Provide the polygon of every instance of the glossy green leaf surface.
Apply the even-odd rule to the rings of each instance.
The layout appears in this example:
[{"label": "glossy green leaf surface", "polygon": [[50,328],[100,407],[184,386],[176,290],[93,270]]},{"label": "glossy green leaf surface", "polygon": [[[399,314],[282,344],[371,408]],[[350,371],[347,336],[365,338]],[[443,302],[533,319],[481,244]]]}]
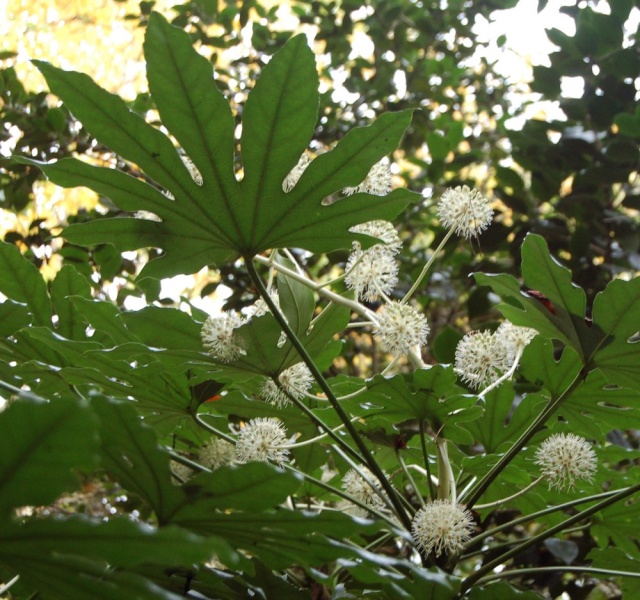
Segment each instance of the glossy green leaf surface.
[{"label": "glossy green leaf surface", "polygon": [[78,485],[81,470],[88,472],[96,466],[98,454],[98,441],[95,417],[84,403],[69,399],[58,399],[50,403],[40,403],[27,400],[19,400],[14,402],[0,414],[0,515],[16,508],[27,505],[44,505],[54,501],[62,492],[74,489]]},{"label": "glossy green leaf surface", "polygon": [[15,302],[24,303],[32,315],[34,325],[51,325],[52,310],[45,283],[37,268],[23,257],[16,246],[0,241],[0,292]]},{"label": "glossy green leaf surface", "polygon": [[385,197],[357,194],[324,205],[323,200],[363,181],[372,165],[395,149],[412,116],[410,112],[383,115],[369,127],[354,129],[332,150],[314,159],[296,186],[286,194],[282,182],[308,146],[317,122],[318,79],[313,56],[303,35],[293,38],[265,67],[245,106],[240,158],[242,177],[236,172],[233,134],[235,125],[231,110],[212,77],[211,64],[193,50],[189,37],[155,13],[150,18],[145,45],[149,86],[163,123],[180,144],[185,161],[167,136],[130,111],[121,99],[101,89],[85,75],[64,71],[42,62],[37,62],[51,89],[98,140],[141,169],[156,185],[112,170],[90,166],[69,158],[50,165],[38,165],[52,181],[64,186],[84,185],[110,197],[123,211],[149,211],[160,218],[160,222],[138,218],[107,219],[68,227],[63,235],[76,244],[111,243],[122,250],[151,246],[162,248],[166,255],[144,267],[143,276],[156,277],[195,272],[205,265],[224,262],[240,255],[249,257],[273,247],[300,247],[319,252],[349,247],[353,238],[368,239],[349,232],[349,228],[366,220],[391,218],[419,196],[400,189]]}]

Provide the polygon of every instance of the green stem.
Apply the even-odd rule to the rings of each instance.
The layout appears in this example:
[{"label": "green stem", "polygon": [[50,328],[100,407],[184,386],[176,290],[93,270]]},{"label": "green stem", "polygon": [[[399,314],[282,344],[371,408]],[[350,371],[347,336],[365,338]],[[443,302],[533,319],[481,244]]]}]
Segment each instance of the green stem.
[{"label": "green stem", "polygon": [[419,500],[422,507],[425,506],[424,500],[410,472],[401,455],[399,450],[396,450],[396,456],[404,474],[408,480],[416,496]]},{"label": "green stem", "polygon": [[202,416],[196,413],[191,413],[195,421],[199,426],[220,438],[235,445],[236,441],[233,437],[229,435],[224,433],[216,428],[207,423],[203,420]]},{"label": "green stem", "polygon": [[432,500],[436,498],[436,490],[432,478],[431,474],[429,458],[426,446],[426,440],[425,435],[424,422],[421,421],[419,424],[419,431],[421,444],[421,448],[426,471],[427,475],[427,481],[430,493],[430,499]]},{"label": "green stem", "polygon": [[[356,313],[375,323],[376,319],[375,313],[364,306],[355,300],[351,300],[324,288],[307,277],[276,262],[276,269],[288,277],[303,284],[320,295],[335,303],[346,306]],[[258,263],[271,267],[274,263],[269,259],[257,254],[254,258]],[[252,261],[247,261],[247,267],[250,263],[253,267]]]},{"label": "green stem", "polygon": [[587,518],[606,507],[622,500],[640,490],[640,483],[616,493],[608,498],[552,527],[530,538],[493,560],[485,564],[471,575],[461,582],[461,592],[468,590],[488,573],[525,550],[533,546],[559,532]]},{"label": "green stem", "polygon": [[503,531],[511,529],[516,526],[526,522],[535,520],[546,515],[570,509],[581,504],[609,498],[622,491],[629,488],[624,488],[621,490],[615,490],[606,492],[583,498],[576,499],[565,503],[547,508],[512,520],[475,536],[463,545],[463,551],[473,547],[486,538],[494,536]]},{"label": "green stem", "polygon": [[569,386],[555,401],[551,399],[547,406],[520,437],[500,459],[474,487],[471,491],[469,499],[465,501],[466,507],[471,508],[501,472],[521,451],[527,443],[543,426],[548,419],[558,408],[579,386],[583,381],[585,373],[582,369],[575,377]]},{"label": "green stem", "polygon": [[301,476],[307,481],[348,501],[374,515],[378,518],[385,521],[391,526],[395,528],[398,525],[391,518],[380,511],[359,501],[343,491],[319,480],[287,464],[281,465],[281,467]]},{"label": "green stem", "polygon": [[492,581],[504,578],[538,574],[548,572],[565,572],[588,573],[608,575],[612,577],[623,577],[640,578],[640,573],[636,572],[621,571],[602,568],[574,566],[552,566],[548,567],[527,568],[505,571],[482,578],[476,583],[481,584],[488,583]]},{"label": "green stem", "polygon": [[454,230],[450,229],[426,263],[418,277],[410,289],[401,301],[403,304],[407,302],[419,287],[439,253],[443,248],[452,235]]},{"label": "green stem", "polygon": [[362,455],[365,463],[378,479],[388,496],[399,518],[407,529],[411,530],[411,520],[404,508],[395,489],[388,480],[384,473],[375,460],[354,426],[349,417],[340,404],[327,382],[311,357],[269,295],[250,257],[246,262],[249,276],[285,333],[287,337],[309,369],[321,389],[324,393]]},{"label": "green stem", "polygon": [[534,487],[543,480],[543,476],[539,477],[527,486],[521,490],[508,497],[502,498],[493,502],[481,505],[476,505],[475,508],[477,510],[482,510],[502,505],[523,495]]},{"label": "green stem", "polygon": [[338,435],[334,431],[331,427],[326,424],[301,401],[290,394],[282,388],[281,389],[297,407],[307,416],[312,420],[312,422],[325,431],[325,432],[335,443],[359,462],[364,462],[364,458]]}]

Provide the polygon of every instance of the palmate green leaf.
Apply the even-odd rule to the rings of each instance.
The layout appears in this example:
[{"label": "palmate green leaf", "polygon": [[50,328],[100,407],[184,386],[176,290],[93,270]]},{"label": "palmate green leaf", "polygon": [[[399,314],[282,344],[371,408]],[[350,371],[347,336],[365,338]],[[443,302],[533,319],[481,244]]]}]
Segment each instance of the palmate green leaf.
[{"label": "palmate green leaf", "polygon": [[92,399],[92,406],[99,419],[100,425],[102,466],[111,475],[116,478],[125,489],[136,494],[144,500],[156,514],[159,523],[163,525],[167,523],[168,517],[181,503],[184,497],[182,490],[172,484],[169,466],[169,454],[158,445],[156,433],[142,422],[131,404],[114,402],[105,398],[97,397]]},{"label": "palmate green leaf", "polygon": [[595,370],[589,374],[584,382],[558,409],[558,415],[569,424],[571,432],[589,439],[602,440],[614,429],[627,430],[630,423],[640,422],[640,390],[621,387],[610,385],[600,370]]},{"label": "palmate green leaf", "polygon": [[38,597],[54,598],[62,600],[121,600],[125,598],[142,598],[150,600],[181,600],[185,596],[167,591],[155,583],[134,573],[118,569],[111,569],[104,563],[77,556],[51,554],[43,558],[36,550],[28,555],[12,557],[8,557],[7,562],[14,570],[19,568],[21,578],[11,591],[24,591],[23,597],[33,597],[34,592],[39,592]]},{"label": "palmate green leaf", "polygon": [[206,539],[186,530],[171,526],[158,529],[142,523],[136,523],[127,518],[111,518],[107,521],[93,521],[80,516],[64,519],[36,519],[4,527],[0,534],[0,560],[6,560],[9,553],[16,559],[36,554],[43,558],[51,554],[75,555],[102,561],[116,567],[130,567],[145,563],[151,563],[169,566],[187,566],[195,562],[205,562],[219,548],[214,537]]},{"label": "palmate green leaf", "polygon": [[501,600],[541,600],[543,597],[539,594],[530,590],[519,589],[504,581],[500,581],[486,586],[471,588],[469,595],[469,600],[494,600],[499,598]]},{"label": "palmate green leaf", "polygon": [[359,597],[366,597],[363,590],[376,590],[376,598],[383,600],[389,600],[425,598],[432,600],[451,600],[456,597],[460,589],[460,580],[456,577],[444,572],[436,567],[426,568],[413,564],[407,559],[373,553],[364,548],[359,548],[360,561],[351,561],[345,565],[345,570],[349,571],[361,585],[349,582],[346,587],[349,592]]},{"label": "palmate green leaf", "polygon": [[94,328],[96,332],[92,338],[100,341],[106,346],[110,346],[114,344],[124,344],[139,341],[137,337],[130,331],[125,326],[121,318],[122,314],[116,306],[110,302],[96,301],[79,296],[72,296],[68,299],[81,316]]},{"label": "palmate green leaf", "polygon": [[373,405],[371,410],[380,411],[379,417],[392,423],[396,423],[409,419],[416,419],[420,421],[428,421],[430,427],[443,437],[466,444],[474,443],[467,429],[461,428],[459,424],[479,418],[482,410],[474,396],[462,395],[456,385],[456,376],[452,368],[437,365],[429,369],[423,369],[415,372],[413,380],[415,391],[410,388],[402,375],[388,378],[378,375],[369,382],[366,400]]},{"label": "palmate green leaf", "polygon": [[32,318],[27,307],[24,303],[15,302],[7,298],[4,302],[0,303],[0,338],[5,338],[15,333],[24,327],[31,323]]},{"label": "palmate green leaf", "polygon": [[550,255],[546,242],[541,236],[528,234],[522,246],[522,274],[525,286],[543,295],[548,300],[544,301],[531,297],[522,291],[517,280],[510,276],[502,274],[496,275],[474,274],[478,285],[487,285],[503,299],[504,303],[497,307],[504,316],[516,325],[535,328],[542,336],[552,339],[557,339],[576,350],[585,363],[602,336],[597,327],[589,327],[585,321],[586,297],[582,289],[572,284],[570,271],[555,261]]},{"label": "palmate green leaf", "polygon": [[65,367],[61,372],[62,378],[71,385],[85,387],[89,390],[98,388],[104,394],[119,399],[130,401],[137,411],[161,433],[170,433],[190,415],[191,391],[185,374],[165,372],[161,363],[139,364],[134,368],[124,360],[113,360],[109,351],[99,350],[84,353],[80,362],[84,367]]},{"label": "palmate green leaf", "polygon": [[[268,313],[260,317],[254,317],[246,324],[235,330],[235,334],[242,339],[246,354],[233,361],[225,363],[210,357],[206,360],[212,365],[211,376],[217,380],[236,382],[246,380],[257,375],[276,376],[285,369],[302,361],[288,339],[284,344],[280,343],[282,330],[272,314]],[[348,307],[331,303],[319,316],[312,329],[307,334],[307,327],[303,327],[305,334],[298,337],[313,360],[326,350],[335,334],[344,330],[348,322],[350,313]],[[300,322],[301,326],[309,316],[305,309],[305,315]],[[340,346],[332,345],[333,351],[339,351]],[[292,313],[297,309],[291,304]]]},{"label": "palmate green leaf", "polygon": [[358,554],[358,547],[354,545],[353,552],[332,542],[331,538],[349,539],[356,545],[361,538],[379,532],[383,524],[359,520],[342,513],[328,511],[317,514],[282,509],[276,511],[253,514],[249,512],[226,514],[204,510],[196,505],[187,505],[173,517],[172,522],[204,535],[215,534],[225,539],[233,548],[246,549],[272,569],[281,570],[296,564],[305,567],[320,565],[340,558],[345,559]]},{"label": "palmate green leaf", "polygon": [[630,281],[616,280],[609,283],[604,291],[595,296],[593,310],[593,323],[603,331],[602,343],[595,349],[592,359],[593,363],[612,384],[638,389],[640,385],[640,345],[636,339],[633,343],[628,340],[640,331],[640,276]]},{"label": "palmate green leaf", "polygon": [[540,336],[536,336],[525,349],[520,368],[525,377],[531,382],[542,384],[551,395],[552,400],[558,398],[568,387],[580,371],[582,363],[577,353],[571,348],[564,348],[560,357],[556,360],[554,347],[551,341]]},{"label": "palmate green leaf", "polygon": [[44,505],[53,501],[63,492],[74,488],[79,484],[78,470],[90,471],[95,468],[98,455],[98,440],[95,416],[85,403],[69,399],[58,399],[48,404],[21,399],[11,403],[0,415],[0,515],[7,513],[11,509],[27,505]]},{"label": "palmate green leaf", "polygon": [[[597,568],[608,569],[625,572],[636,575],[635,577],[616,577],[615,579],[622,591],[625,598],[631,598],[640,596],[640,578],[637,576],[640,572],[640,560],[629,557],[621,548],[610,547],[608,548],[597,548],[590,551],[587,558],[591,560],[591,566]],[[602,578],[608,577],[603,573]]]},{"label": "palmate green leaf", "polygon": [[87,326],[85,319],[77,310],[70,298],[76,296],[85,300],[89,301],[91,297],[91,290],[88,281],[72,265],[64,265],[51,283],[50,294],[54,309],[58,319],[56,332],[67,339],[76,340],[86,339],[85,331]]},{"label": "palmate green leaf", "polygon": [[[254,512],[270,509],[283,502],[299,488],[300,480],[292,473],[263,462],[253,462],[242,465],[222,467],[211,473],[202,473],[191,479],[183,488],[190,500],[188,510],[197,504],[198,510],[205,511],[226,510],[230,509]],[[180,508],[176,514],[180,515]]]},{"label": "palmate green leaf", "polygon": [[0,241],[0,292],[15,302],[25,304],[32,316],[34,325],[51,325],[52,308],[44,280],[38,269],[21,254],[17,247],[12,244]]},{"label": "palmate green leaf", "polygon": [[591,534],[600,548],[605,548],[613,544],[635,559],[640,560],[640,551],[637,546],[640,539],[640,532],[637,525],[640,520],[640,502],[637,497],[623,502],[619,502],[607,507],[592,517]]},{"label": "palmate green leaf", "polygon": [[[313,317],[315,306],[313,291],[307,286],[286,276],[280,272],[278,272],[277,280],[279,304],[288,323],[298,338],[305,335]],[[292,262],[282,258],[277,262],[290,269],[296,270]]]},{"label": "palmate green leaf", "polygon": [[141,276],[161,277],[198,271],[204,265],[229,261],[240,255],[249,258],[270,248],[293,246],[319,252],[349,247],[353,239],[372,244],[371,238],[349,232],[349,228],[364,221],[392,218],[419,195],[400,189],[385,197],[358,194],[327,204],[324,199],[364,180],[371,166],[396,148],[411,118],[410,112],[383,115],[369,127],[354,129],[334,149],[314,159],[294,189],[285,194],[282,183],[308,145],[316,125],[318,101],[318,79],[313,56],[303,35],[292,39],[265,67],[243,110],[242,181],[237,181],[234,169],[234,119],[230,108],[214,81],[211,64],[192,48],[190,37],[155,13],[150,18],[145,45],[149,85],[161,119],[198,171],[191,175],[169,137],[129,110],[122,100],[100,88],[84,74],[63,71],[43,62],[37,62],[50,87],[96,139],[142,170],[153,184],[114,170],[91,166],[70,158],[46,166],[23,157],[22,161],[38,165],[53,182],[63,186],[86,186],[108,197],[124,211],[148,211],[160,217],[161,222],[136,218],[104,219],[66,228],[64,236],[77,244],[111,243],[124,250],[148,246],[163,248],[165,256],[146,265]]},{"label": "palmate green leaf", "polygon": [[520,401],[512,415],[515,394],[512,386],[506,383],[487,394],[482,416],[478,419],[465,423],[464,428],[472,434],[474,442],[482,444],[487,453],[497,453],[503,444],[512,443],[525,431],[539,411],[541,405],[546,401],[535,395],[527,395]]}]

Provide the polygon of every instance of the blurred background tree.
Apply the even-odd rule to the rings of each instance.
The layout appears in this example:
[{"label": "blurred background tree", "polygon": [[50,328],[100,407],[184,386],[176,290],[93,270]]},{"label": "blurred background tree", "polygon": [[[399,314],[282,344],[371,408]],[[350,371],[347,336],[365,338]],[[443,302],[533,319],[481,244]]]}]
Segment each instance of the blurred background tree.
[{"label": "blurred background tree", "polygon": [[[581,2],[560,8],[562,29],[549,29],[548,36],[556,48],[542,65],[520,60],[519,73],[506,73],[497,59],[510,53],[506,36],[488,38],[482,26],[518,4],[514,1],[428,3],[413,0],[246,2],[196,0],[176,5],[163,1],[39,2],[11,0],[4,26],[1,69],[0,185],[3,238],[18,245],[39,266],[54,273],[63,261],[72,263],[88,278],[97,293],[133,307],[137,296],[167,304],[180,300],[158,284],[141,289],[133,280],[146,256],[123,252],[109,245],[85,249],[51,238],[66,223],[101,217],[117,208],[87,191],[61,190],[43,181],[39,171],[11,160],[12,152],[51,161],[71,154],[129,169],[88,135],[66,110],[52,101],[26,58],[45,58],[61,66],[88,72],[102,85],[128,99],[132,110],[155,118],[142,75],[141,40],[150,10],[158,10],[191,34],[194,46],[214,63],[218,83],[233,104],[239,121],[244,100],[260,69],[294,32],[305,31],[320,60],[322,104],[313,152],[321,152],[354,126],[365,124],[383,111],[416,109],[411,128],[392,160],[397,183],[421,193],[426,201],[403,215],[402,229],[408,247],[403,256],[403,279],[396,292],[401,295],[444,233],[435,216],[435,202],[446,187],[467,183],[495,199],[498,216],[480,244],[467,245],[451,239],[444,258],[418,297],[430,315],[434,334],[432,351],[439,360],[450,361],[456,336],[450,326],[460,326],[467,317],[481,323],[492,318],[486,289],[478,289],[467,275],[473,271],[514,272],[521,242],[528,231],[543,234],[553,254],[561,257],[591,299],[611,278],[640,269],[638,160],[640,139],[638,21],[638,1]],[[182,285],[193,294],[227,303],[238,308],[255,298],[233,266],[219,271],[212,270]],[[347,254],[307,265],[320,277]],[[547,3],[541,0],[528,8],[543,11]]]}]

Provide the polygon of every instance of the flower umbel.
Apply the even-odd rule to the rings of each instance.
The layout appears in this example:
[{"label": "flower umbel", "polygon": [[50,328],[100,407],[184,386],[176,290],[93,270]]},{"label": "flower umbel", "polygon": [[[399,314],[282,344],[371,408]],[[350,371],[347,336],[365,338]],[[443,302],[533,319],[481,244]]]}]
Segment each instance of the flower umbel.
[{"label": "flower umbel", "polygon": [[512,357],[507,346],[503,343],[491,331],[475,331],[466,334],[457,346],[455,354],[455,370],[461,377],[465,381],[474,388],[488,385],[498,380],[502,374],[510,368]]},{"label": "flower umbel", "polygon": [[[363,223],[350,228],[350,231],[367,235],[380,239],[384,242],[384,246],[394,254],[396,254],[402,249],[402,242],[396,230],[391,222],[380,220],[375,220],[369,222]],[[381,245],[377,243],[374,247]]]},{"label": "flower umbel", "polygon": [[460,550],[465,542],[470,539],[473,525],[473,518],[471,512],[462,506],[454,504],[447,500],[435,500],[419,510],[413,519],[412,530],[413,537],[418,547],[428,554],[434,551],[436,556],[440,556],[443,552],[447,554],[452,554]]},{"label": "flower umbel", "polygon": [[222,439],[212,438],[203,445],[199,452],[199,460],[202,465],[212,470],[218,469],[218,468],[229,464],[235,459],[235,445]]},{"label": "flower umbel", "polygon": [[[308,390],[312,387],[314,379],[309,369],[305,364],[301,362],[286,369],[277,377],[283,388],[292,396],[299,399],[303,397]],[[261,387],[261,394],[265,400],[272,402],[279,407],[284,406],[290,402],[289,398],[277,385],[272,379],[267,379]]]},{"label": "flower umbel", "polygon": [[398,264],[393,254],[386,246],[376,245],[366,250],[355,249],[351,254],[345,268],[347,275],[345,279],[347,286],[355,292],[358,298],[368,302],[376,301],[381,293],[387,295],[392,292],[398,281]]},{"label": "flower umbel", "polygon": [[270,417],[251,419],[240,431],[236,446],[236,459],[241,463],[260,461],[265,462],[270,461],[281,464],[289,461],[289,451],[281,447],[287,444],[286,430],[283,423],[278,419]]},{"label": "flower umbel", "polygon": [[532,341],[537,334],[536,330],[531,328],[516,326],[509,321],[504,321],[496,330],[495,335],[500,342],[508,346],[509,352],[513,357]]},{"label": "flower umbel", "polygon": [[[344,491],[355,499],[364,504],[375,509],[380,509],[385,505],[384,501],[376,491],[371,486],[355,469],[350,469],[344,476],[342,480],[342,487]],[[379,481],[375,475],[364,465],[360,465],[360,469],[372,483],[379,486]],[[365,516],[364,514],[359,516]]]},{"label": "flower umbel", "polygon": [[540,446],[535,454],[536,462],[541,468],[542,475],[548,480],[549,488],[555,487],[560,490],[573,488],[577,479],[592,481],[597,465],[597,457],[590,444],[583,438],[570,433],[567,434],[555,434],[546,439]]},{"label": "flower umbel", "polygon": [[448,228],[454,230],[456,234],[468,238],[479,235],[489,226],[493,217],[493,211],[489,202],[479,191],[470,189],[467,185],[449,189],[444,192],[438,204],[438,215],[443,225]]},{"label": "flower umbel", "polygon": [[241,315],[234,311],[230,311],[214,317],[208,317],[203,326],[201,332],[202,343],[210,355],[224,362],[230,362],[236,360],[242,355],[246,355],[245,344],[243,339],[237,335],[235,330],[246,322]]},{"label": "flower umbel", "polygon": [[370,170],[365,180],[355,187],[348,187],[343,190],[343,194],[350,195],[356,193],[367,193],[379,196],[383,196],[389,193],[392,187],[391,173],[387,159],[383,159],[374,165]]},{"label": "flower umbel", "polygon": [[422,346],[426,343],[426,339],[429,332],[429,328],[426,317],[410,305],[397,302],[392,302],[385,305],[378,316],[378,323],[374,329],[374,335],[379,341],[383,350],[393,354],[406,353],[416,346]]}]

